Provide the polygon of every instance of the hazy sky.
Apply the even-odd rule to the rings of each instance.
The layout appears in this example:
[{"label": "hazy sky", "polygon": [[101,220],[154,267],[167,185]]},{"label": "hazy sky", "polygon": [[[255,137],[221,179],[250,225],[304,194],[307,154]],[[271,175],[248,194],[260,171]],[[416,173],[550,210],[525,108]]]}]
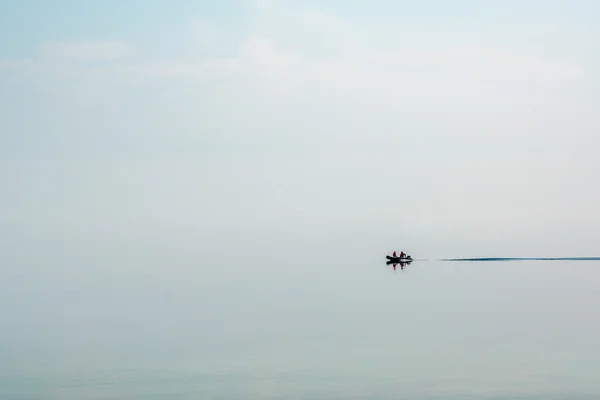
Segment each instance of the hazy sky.
[{"label": "hazy sky", "polygon": [[97,249],[100,243],[118,248],[209,249],[249,249],[310,241],[327,247],[333,240],[348,251],[366,242],[384,251],[400,245],[421,256],[549,256],[598,255],[600,159],[597,154],[600,100],[599,3],[591,0],[451,1],[182,1],[46,1],[24,0],[0,5],[0,239],[8,258],[46,248]]}]

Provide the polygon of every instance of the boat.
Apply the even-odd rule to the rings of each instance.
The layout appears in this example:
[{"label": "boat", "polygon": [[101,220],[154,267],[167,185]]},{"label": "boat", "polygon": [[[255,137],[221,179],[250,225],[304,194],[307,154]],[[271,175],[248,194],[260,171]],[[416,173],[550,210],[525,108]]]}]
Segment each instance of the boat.
[{"label": "boat", "polygon": [[386,254],[386,258],[390,261],[392,262],[405,263],[412,262],[413,260],[411,256],[401,257],[397,257],[387,256]]}]

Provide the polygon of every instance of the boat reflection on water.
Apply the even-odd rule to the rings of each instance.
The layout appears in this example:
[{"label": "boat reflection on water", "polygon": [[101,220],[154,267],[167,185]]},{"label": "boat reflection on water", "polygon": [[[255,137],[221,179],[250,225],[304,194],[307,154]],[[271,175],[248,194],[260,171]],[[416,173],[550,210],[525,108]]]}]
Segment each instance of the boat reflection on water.
[{"label": "boat reflection on water", "polygon": [[393,265],[393,269],[396,270],[397,265],[399,264],[402,270],[406,265],[410,265],[412,262],[413,261],[402,262],[392,261],[388,261],[387,260],[386,265]]}]

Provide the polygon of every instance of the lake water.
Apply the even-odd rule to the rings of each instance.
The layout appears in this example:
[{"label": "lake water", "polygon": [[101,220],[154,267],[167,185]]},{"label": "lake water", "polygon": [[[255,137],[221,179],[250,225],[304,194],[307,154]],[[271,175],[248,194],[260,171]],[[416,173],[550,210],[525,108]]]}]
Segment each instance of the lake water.
[{"label": "lake water", "polygon": [[235,262],[217,258],[196,263],[170,262],[158,258],[140,266],[131,260],[115,260],[106,264],[91,265],[84,260],[53,268],[47,266],[8,268],[2,283],[4,326],[0,335],[0,398],[8,400],[50,399],[55,400],[217,399],[600,399],[600,261],[522,261],[484,262],[416,261],[404,268],[387,265],[382,254],[359,254],[346,260],[320,254],[289,259],[277,257]]}]

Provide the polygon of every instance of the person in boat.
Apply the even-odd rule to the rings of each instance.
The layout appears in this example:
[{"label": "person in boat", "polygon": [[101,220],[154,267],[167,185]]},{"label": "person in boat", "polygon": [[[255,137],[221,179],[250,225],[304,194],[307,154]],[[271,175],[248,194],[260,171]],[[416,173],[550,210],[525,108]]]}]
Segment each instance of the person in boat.
[{"label": "person in boat", "polygon": [[397,254],[395,250],[393,253],[393,257],[396,258],[397,256]]},{"label": "person in boat", "polygon": [[401,258],[403,258],[407,255],[402,251],[400,255]]}]

